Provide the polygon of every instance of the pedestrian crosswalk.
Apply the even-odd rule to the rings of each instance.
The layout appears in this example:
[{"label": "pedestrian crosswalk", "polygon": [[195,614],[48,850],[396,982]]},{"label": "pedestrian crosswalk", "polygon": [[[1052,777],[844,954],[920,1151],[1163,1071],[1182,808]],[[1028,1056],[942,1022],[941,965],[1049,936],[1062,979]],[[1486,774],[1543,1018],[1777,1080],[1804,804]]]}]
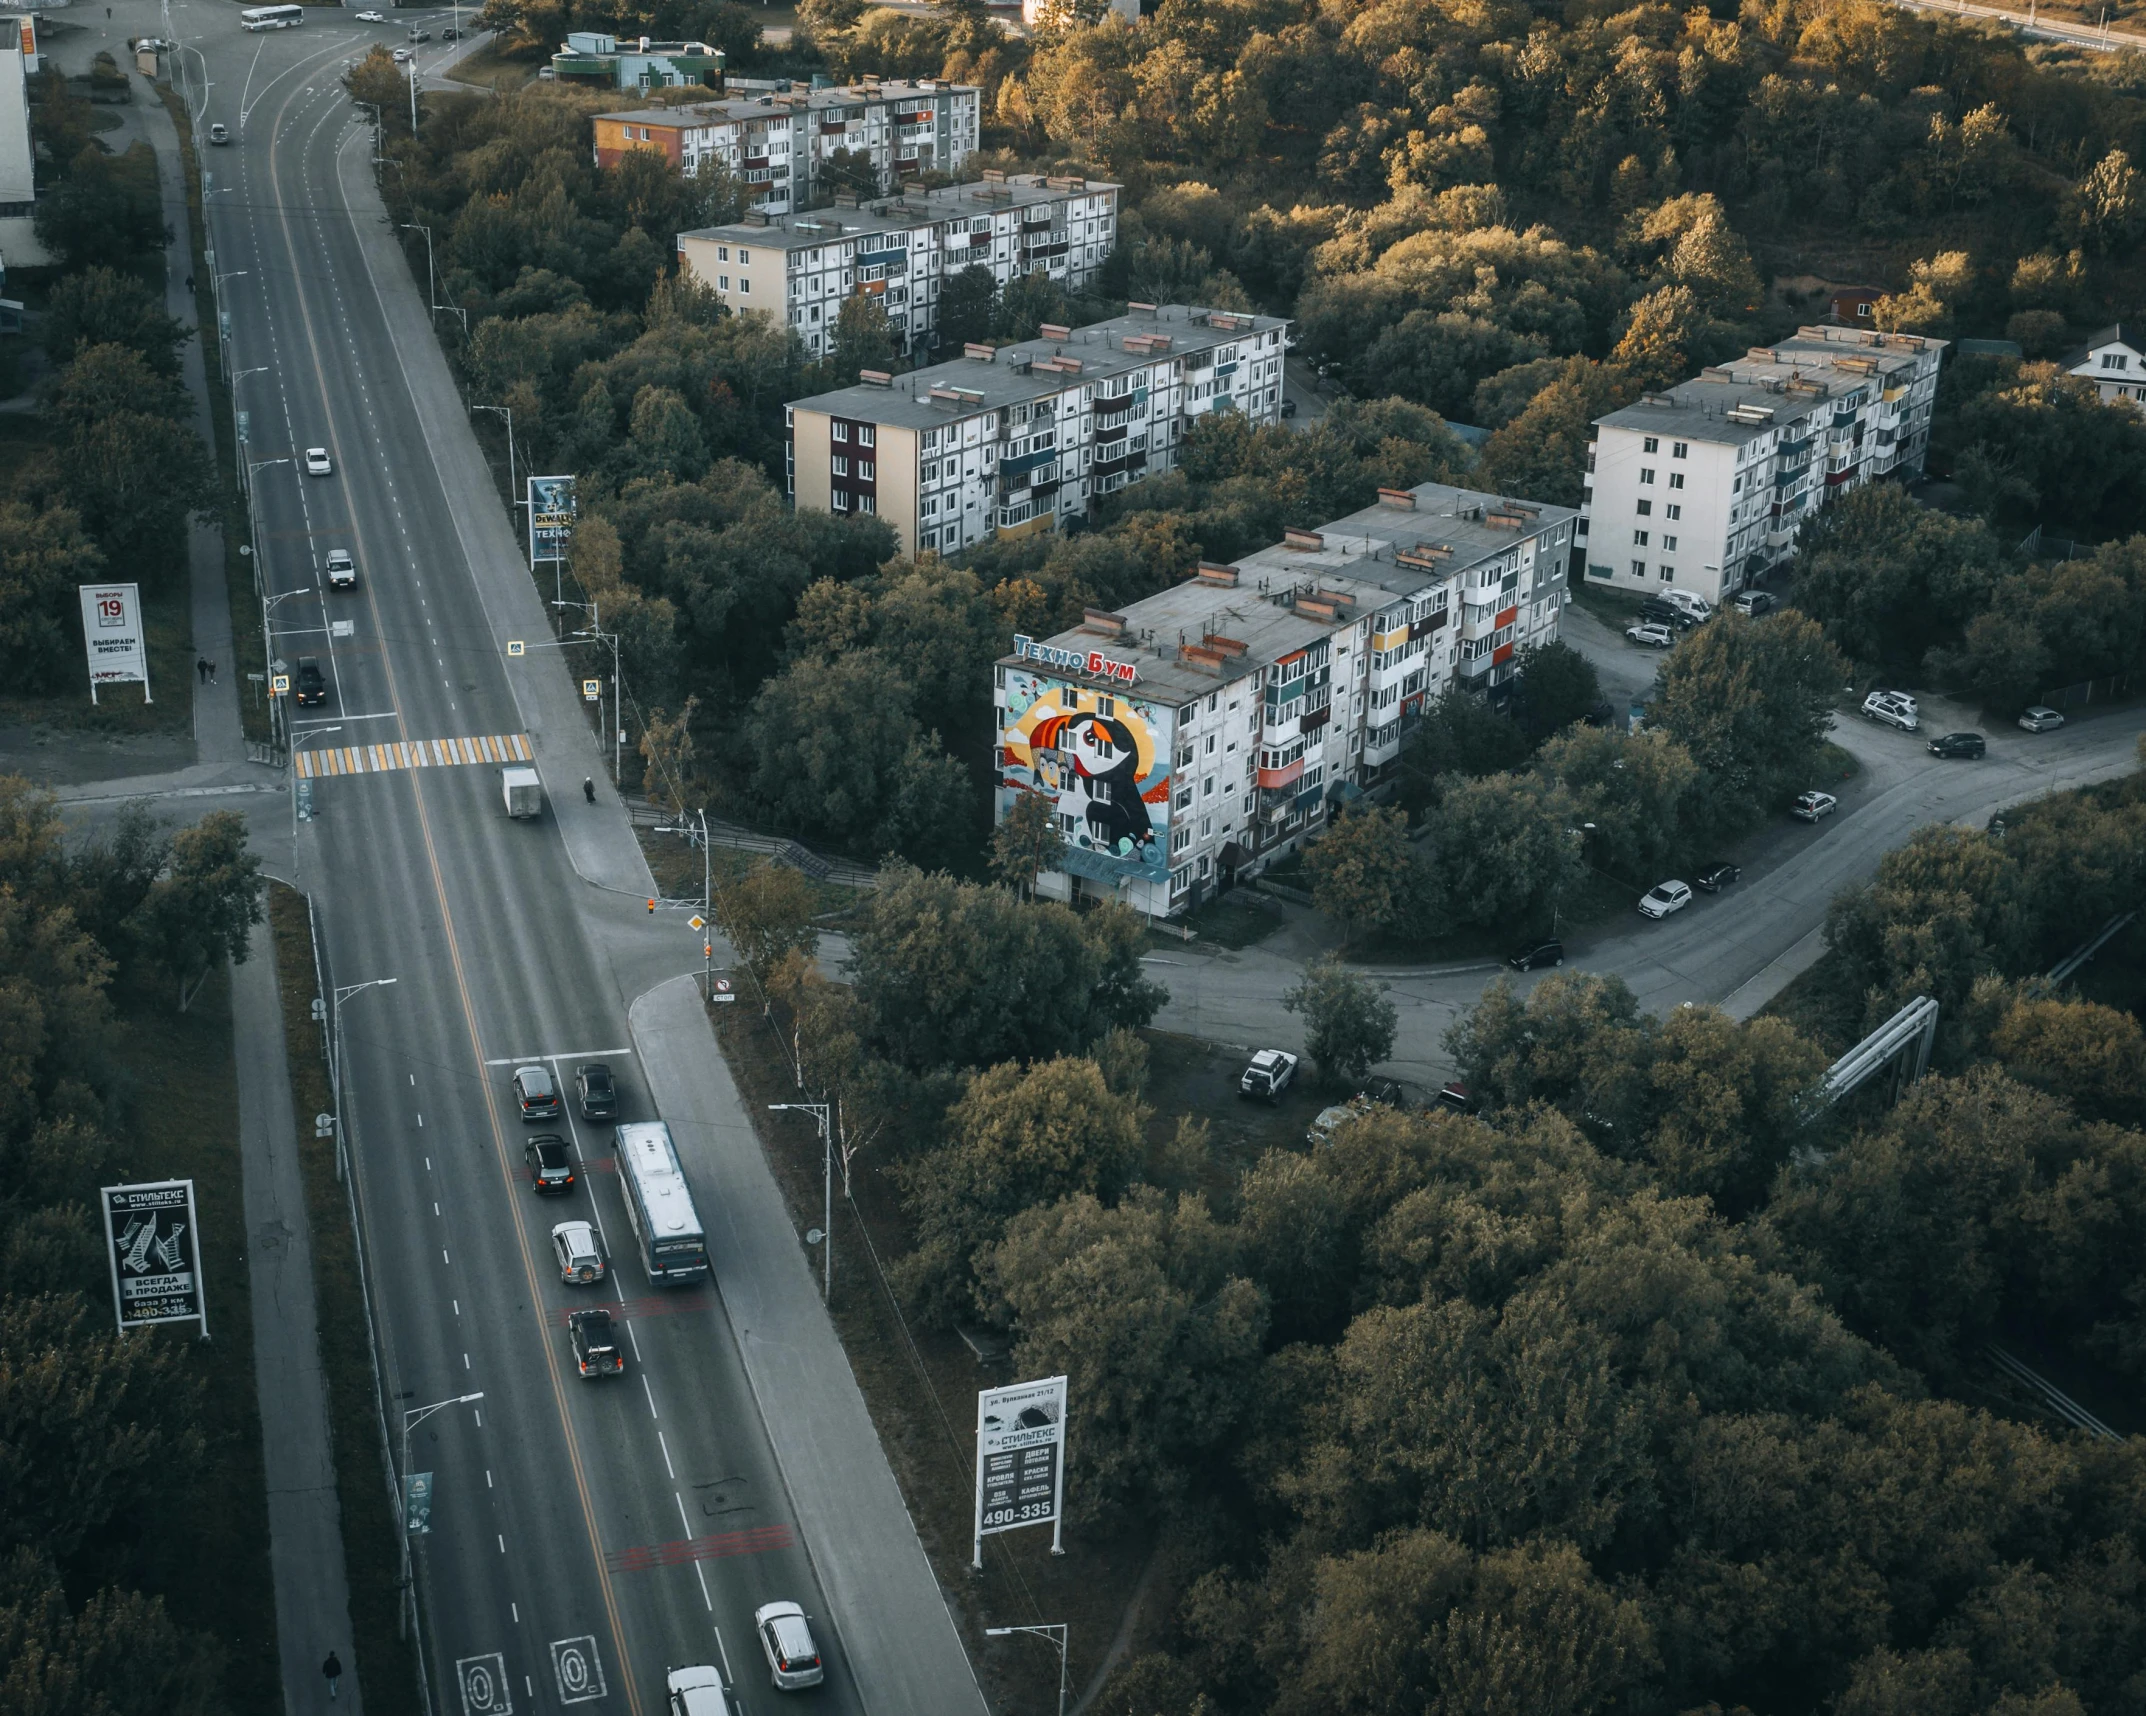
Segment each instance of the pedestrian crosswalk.
[{"label": "pedestrian crosswalk", "polygon": [[421,768],[487,764],[522,763],[533,761],[533,750],[526,733],[396,742],[297,751],[294,758],[296,777],[303,779],[369,774]]}]

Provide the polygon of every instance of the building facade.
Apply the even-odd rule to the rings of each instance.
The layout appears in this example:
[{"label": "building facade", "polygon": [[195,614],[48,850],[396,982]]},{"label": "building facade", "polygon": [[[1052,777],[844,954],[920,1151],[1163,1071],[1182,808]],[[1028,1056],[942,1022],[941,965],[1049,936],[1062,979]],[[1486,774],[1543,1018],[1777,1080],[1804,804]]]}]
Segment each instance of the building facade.
[{"label": "building facade", "polygon": [[693,41],[659,42],[645,36],[621,42],[616,36],[597,32],[572,32],[550,62],[551,76],[558,81],[631,89],[720,86],[726,55],[707,44]]},{"label": "building facade", "polygon": [[1426,702],[1452,683],[1482,687],[1511,672],[1519,649],[1555,639],[1576,513],[1428,483],[1407,491],[1382,491],[1378,504],[1225,566],[1202,563],[1193,579],[1117,613],[1090,611],[1080,627],[1045,640],[1020,636],[994,667],[995,817],[1002,820],[1025,793],[1049,797],[1064,845],[1062,866],[1038,879],[1046,897],[1117,898],[1154,917],[1180,916],[1229,883],[1257,873],[1325,826],[1334,808],[1381,784]]},{"label": "building facade", "polygon": [[33,229],[36,196],[34,148],[28,101],[28,80],[39,68],[35,20],[27,16],[0,17],[0,277],[8,263],[23,267],[45,264],[52,260]]},{"label": "building facade", "polygon": [[2146,413],[2146,329],[2118,323],[2097,333],[2085,346],[2069,355],[2063,363],[2067,373],[2092,382],[2103,401],[2123,401]]},{"label": "building facade", "polygon": [[1040,270],[1072,292],[1084,288],[1115,245],[1119,186],[1104,181],[989,174],[979,183],[904,195],[858,207],[854,199],[807,215],[755,214],[736,224],[679,233],[678,263],[736,310],[761,309],[787,322],[814,356],[829,347],[842,301],[854,294],[878,296],[902,351],[923,350],[932,346],[943,283],[972,265],[986,267],[1000,286]]},{"label": "building facade", "polygon": [[903,551],[957,554],[986,539],[1047,532],[1086,513],[1095,499],[1175,466],[1182,439],[1198,416],[1233,409],[1259,425],[1279,421],[1284,319],[1182,306],[1135,307],[1125,316],[1077,329],[1046,327],[1038,339],[1000,347],[970,346],[966,357],[894,377],[869,372],[855,385],[786,406],[787,483],[798,508],[877,515],[896,530]]},{"label": "building facade", "polygon": [[1653,592],[1672,585],[1717,604],[1790,557],[1803,518],[1840,495],[1879,477],[1922,470],[1944,340],[1819,324],[1800,329],[1795,337],[1702,372],[1698,378],[1596,420],[1578,531],[1587,579],[1606,586]]},{"label": "building facade", "polygon": [[857,85],[803,89],[779,86],[763,93],[596,116],[597,165],[612,166],[628,148],[658,148],[685,173],[697,174],[705,162],[719,161],[746,185],[755,209],[770,216],[791,213],[829,195],[828,159],[845,150],[853,166],[864,162],[876,179],[875,195],[888,192],[916,174],[957,172],[977,144],[980,90],[934,79],[883,82],[869,79]]}]

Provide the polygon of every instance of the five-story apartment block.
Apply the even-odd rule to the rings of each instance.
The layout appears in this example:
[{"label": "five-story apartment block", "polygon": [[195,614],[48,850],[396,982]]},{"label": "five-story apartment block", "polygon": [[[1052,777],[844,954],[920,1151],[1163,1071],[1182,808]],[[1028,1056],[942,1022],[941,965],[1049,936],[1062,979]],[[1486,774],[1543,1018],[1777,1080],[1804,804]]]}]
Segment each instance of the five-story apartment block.
[{"label": "five-story apartment block", "polygon": [[760,309],[789,323],[813,356],[829,349],[842,302],[854,294],[877,297],[902,350],[927,350],[934,344],[939,297],[947,281],[973,265],[987,269],[999,286],[1041,270],[1072,292],[1084,288],[1116,243],[1118,185],[1075,178],[1013,177],[992,173],[979,183],[903,195],[860,207],[853,198],[810,214],[772,216],[755,212],[738,224],[682,232],[676,241],[679,264],[736,310]]},{"label": "five-story apartment block", "polygon": [[1081,328],[1045,327],[1038,339],[998,347],[970,345],[964,358],[895,377],[867,371],[855,386],[794,402],[786,410],[788,485],[797,507],[878,515],[896,530],[903,552],[958,553],[989,537],[1048,531],[1087,512],[1094,499],[1173,466],[1192,421],[1211,411],[1232,409],[1259,425],[1279,421],[1284,319],[1182,306],[1134,306],[1127,315]]},{"label": "five-story apartment block", "polygon": [[1598,419],[1583,495],[1579,540],[1588,580],[1614,587],[1651,591],[1673,585],[1717,604],[1790,556],[1802,519],[1843,492],[1886,475],[1922,469],[1944,340],[1826,325],[1805,327],[1793,338],[1703,371],[1698,378]]}]

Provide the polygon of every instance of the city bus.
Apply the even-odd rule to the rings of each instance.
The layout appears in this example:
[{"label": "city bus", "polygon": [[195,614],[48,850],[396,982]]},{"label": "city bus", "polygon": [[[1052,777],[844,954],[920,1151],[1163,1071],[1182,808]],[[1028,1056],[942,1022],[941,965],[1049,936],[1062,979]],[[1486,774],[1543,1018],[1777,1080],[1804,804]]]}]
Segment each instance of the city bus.
[{"label": "city bus", "polygon": [[627,1213],[643,1263],[653,1284],[695,1281],[710,1271],[704,1231],[695,1209],[667,1125],[655,1122],[623,1124],[615,1128],[615,1159]]},{"label": "city bus", "polygon": [[241,23],[244,30],[253,31],[299,27],[304,21],[305,6],[294,4],[260,6],[241,12]]}]

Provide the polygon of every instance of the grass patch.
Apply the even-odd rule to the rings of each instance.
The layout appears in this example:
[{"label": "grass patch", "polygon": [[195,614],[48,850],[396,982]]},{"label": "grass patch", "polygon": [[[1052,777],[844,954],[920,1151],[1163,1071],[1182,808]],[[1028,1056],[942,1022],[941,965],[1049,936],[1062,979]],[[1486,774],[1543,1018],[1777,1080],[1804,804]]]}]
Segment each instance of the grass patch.
[{"label": "grass patch", "polygon": [[1278,902],[1245,888],[1237,888],[1203,905],[1184,921],[1203,942],[1233,950],[1252,946],[1282,926],[1283,918]]},{"label": "grass patch", "polygon": [[[336,1177],[333,1141],[315,1138],[309,1122],[299,1126],[299,1148],[311,1230],[321,1357],[328,1385],[330,1425],[347,1571],[352,1628],[351,1671],[360,1677],[368,1707],[382,1716],[422,1716],[416,1657],[410,1642],[397,1637],[401,1548],[391,1501],[384,1487],[379,1402],[349,1203]],[[282,882],[270,886],[269,909],[295,1112],[305,1118],[332,1108],[320,1027],[311,1016],[316,986],[308,901]]]},{"label": "grass patch", "polygon": [[222,1682],[226,1702],[235,1710],[277,1709],[281,1697],[258,1394],[254,1366],[232,1022],[227,974],[214,975],[188,1013],[176,1014],[162,984],[152,994],[115,992],[126,1006],[123,1057],[141,1101],[137,1104],[128,1174],[133,1179],[191,1178],[195,1184],[210,1337],[206,1343],[171,1329],[147,1338],[185,1342],[188,1368],[201,1382],[199,1427],[207,1441],[205,1463],[195,1482],[167,1493],[154,1528],[140,1530],[129,1575],[142,1589],[161,1594],[176,1623],[215,1636],[224,1651]]},{"label": "grass patch", "polygon": [[1761,1015],[1781,1018],[1836,1057],[1860,1040],[1864,999],[1848,983],[1845,970],[1836,955],[1829,951],[1794,979],[1761,1010]]},{"label": "grass patch", "polygon": [[[769,861],[765,854],[720,846],[712,846],[704,873],[703,853],[680,836],[659,833],[645,824],[636,824],[635,833],[662,895],[669,899],[700,899],[705,880],[718,892]],[[847,912],[859,902],[859,891],[842,884],[806,877],[815,899],[814,914],[823,917]]]},{"label": "grass patch", "polygon": [[524,87],[535,80],[538,69],[549,61],[550,55],[541,46],[503,50],[496,40],[457,61],[445,74],[451,80],[504,93]]},{"label": "grass patch", "polygon": [[1604,623],[1620,630],[1637,620],[1649,595],[1592,582],[1582,576],[1570,580],[1569,585],[1576,602]]},{"label": "grass patch", "polygon": [[1861,771],[1861,765],[1853,755],[1838,744],[1829,741],[1821,747],[1816,766],[1818,780],[1827,784],[1849,781]]}]

